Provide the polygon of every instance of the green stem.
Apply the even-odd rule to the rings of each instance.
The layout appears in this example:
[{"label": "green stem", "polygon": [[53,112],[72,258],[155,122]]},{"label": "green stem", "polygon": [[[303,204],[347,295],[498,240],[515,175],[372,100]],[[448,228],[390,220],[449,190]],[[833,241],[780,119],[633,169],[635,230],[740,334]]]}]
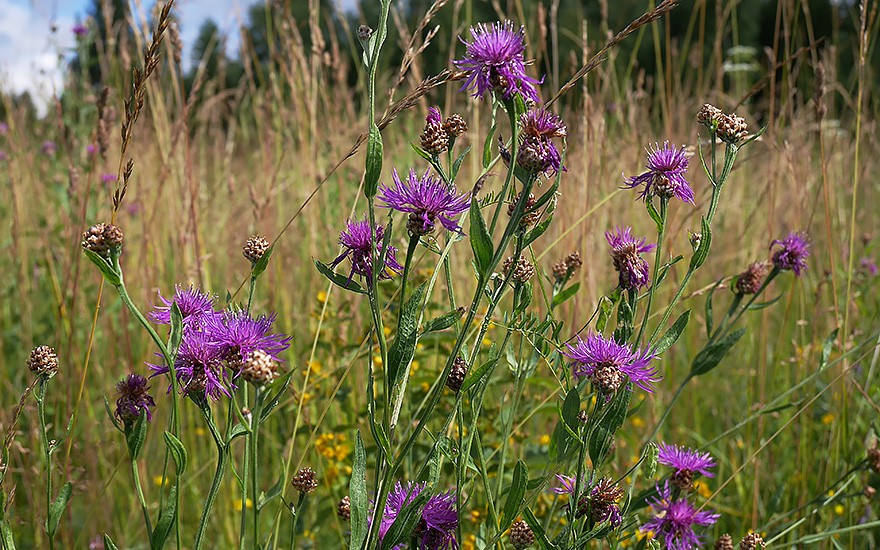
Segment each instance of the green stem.
[{"label": "green stem", "polygon": [[660,198],[660,216],[661,220],[658,232],[658,239],[655,251],[653,274],[648,295],[648,300],[644,316],[634,346],[638,347],[645,329],[647,325],[651,311],[656,288],[658,284],[658,280],[662,255],[662,247],[666,231],[668,211],[669,198]]},{"label": "green stem", "polygon": [[[250,471],[250,447],[252,443],[251,437],[248,435],[245,439],[245,450],[243,458],[243,465],[241,483],[241,507],[240,522],[239,549],[244,550],[247,527],[247,501],[249,489],[248,486]],[[242,387],[242,393],[244,401],[247,402],[247,384]],[[253,429],[252,422],[248,429]],[[229,407],[236,406],[232,403]]]},{"label": "green stem", "polygon": [[44,453],[44,458],[46,462],[46,527],[50,550],[54,548],[54,533],[49,530],[49,521],[52,499],[52,471],[50,439],[47,430],[45,416],[45,394],[48,378],[41,375],[38,385],[37,391],[35,395],[38,405],[38,413],[41,437],[43,443]]},{"label": "green stem", "polygon": [[[505,107],[507,111],[512,133],[510,156],[510,165],[501,192],[498,196],[498,203],[496,206],[489,229],[489,235],[493,234],[499,218],[501,210],[505,203],[509,189],[515,174],[515,168],[518,154],[519,144],[519,128],[516,118],[516,109],[514,101],[505,101]],[[527,197],[527,192],[524,191],[522,196]]]},{"label": "green stem", "polygon": [[200,408],[216,445],[218,454],[217,465],[209,492],[203,508],[198,529],[193,547],[193,550],[199,550],[203,541],[206,528],[210,517],[211,511],[222,484],[222,481],[229,458],[228,450],[217,427],[212,418],[210,410],[206,405],[200,406]]},{"label": "green stem", "polygon": [[291,521],[289,550],[295,550],[296,531],[298,520],[301,514],[305,501],[305,493],[300,493],[298,499],[297,503],[292,511],[293,516]]},{"label": "green stem", "polygon": [[147,506],[141,485],[139,472],[136,460],[132,459],[130,462],[131,470],[138,500],[143,514],[146,531],[148,535],[152,533],[152,527]]},{"label": "green stem", "polygon": [[254,549],[258,549],[260,545],[259,540],[259,508],[257,504],[259,463],[258,462],[258,446],[259,442],[258,435],[261,422],[260,419],[262,412],[263,396],[260,388],[258,386],[255,390],[254,406],[251,417],[251,430],[247,437],[252,440],[250,441],[251,485],[253,520]]}]

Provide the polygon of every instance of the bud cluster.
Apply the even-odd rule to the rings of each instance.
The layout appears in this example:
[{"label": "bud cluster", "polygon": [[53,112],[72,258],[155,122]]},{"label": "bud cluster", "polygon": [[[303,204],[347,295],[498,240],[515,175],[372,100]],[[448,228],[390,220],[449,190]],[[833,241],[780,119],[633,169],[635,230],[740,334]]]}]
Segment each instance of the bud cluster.
[{"label": "bud cluster", "polygon": [[745,119],[733,113],[727,114],[723,112],[715,106],[708,104],[704,104],[697,115],[697,121],[707,127],[714,133],[716,137],[729,144],[737,144],[746,136],[748,129]]},{"label": "bud cluster", "polygon": [[104,258],[109,258],[111,251],[120,249],[124,237],[122,232],[116,225],[102,223],[98,223],[88,228],[82,235],[82,240],[81,244],[82,248],[90,251]]}]

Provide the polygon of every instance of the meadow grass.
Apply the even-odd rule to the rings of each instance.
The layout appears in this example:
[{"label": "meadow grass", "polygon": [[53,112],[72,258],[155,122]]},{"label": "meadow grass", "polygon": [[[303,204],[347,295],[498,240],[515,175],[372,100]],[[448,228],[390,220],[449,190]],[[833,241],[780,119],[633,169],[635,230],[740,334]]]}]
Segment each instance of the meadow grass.
[{"label": "meadow grass", "polygon": [[[834,79],[834,58],[795,50],[773,52],[773,60],[796,59],[761,79],[761,99],[749,98],[730,78],[693,78],[683,61],[694,44],[664,44],[664,74],[646,75],[612,53],[552,107],[568,124],[567,151],[555,219],[532,257],[546,290],[552,264],[575,250],[585,263],[574,277],[581,290],[555,313],[564,323],[563,340],[586,324],[600,299],[617,285],[603,233],[618,225],[632,225],[638,235],[653,235],[655,226],[631,191],[621,190],[622,176],[640,173],[647,144],[669,140],[695,151],[700,141],[695,115],[705,101],[734,109],[765,134],[743,151],[729,180],[713,228],[712,255],[693,280],[673,316],[691,309],[690,325],[659,365],[663,380],[654,395],[633,398],[633,411],[615,440],[609,469],[621,476],[637,462],[645,442],[706,339],[706,297],[720,280],[713,302],[716,317],[731,303],[730,278],[769,254],[770,242],[796,229],[807,232],[813,244],[805,276],[776,278],[764,295],[777,303],[743,316],[747,333],[716,370],[688,384],[657,437],[710,450],[718,462],[715,478],[702,478],[697,491],[722,516],[707,538],[730,532],[736,538],[753,529],[773,538],[799,519],[774,545],[805,544],[818,532],[821,547],[875,547],[878,528],[850,531],[848,527],[877,520],[876,501],[864,498],[868,473],[849,470],[863,460],[880,406],[876,380],[878,311],[876,276],[860,268],[860,259],[876,256],[878,143],[876,90],[866,76],[852,90]],[[217,92],[217,82],[202,79],[186,94],[179,67],[164,61],[145,85],[146,103],[127,149],[135,164],[116,222],[126,232],[122,261],[131,298],[145,311],[180,284],[191,284],[237,302],[246,301],[251,266],[240,252],[246,237],[259,233],[275,241],[271,259],[256,288],[253,309],[278,312],[277,329],[294,337],[283,368],[295,370],[288,389],[260,436],[261,491],[280,482],[285,502],[297,501],[288,479],[303,465],[316,469],[321,484],[297,522],[301,543],[320,548],[343,547],[350,527],[335,514],[336,502],[349,491],[355,428],[364,435],[368,456],[375,452],[366,411],[367,362],[381,368],[378,350],[369,343],[370,313],[368,302],[331,284],[314,268],[313,259],[329,262],[339,254],[337,237],[347,218],[360,217],[367,207],[362,192],[365,147],[350,149],[367,127],[363,81],[354,88],[340,86],[350,56],[333,41],[309,52],[288,36],[276,66],[248,75],[235,89]],[[26,120],[8,101],[0,208],[6,221],[3,296],[0,317],[3,351],[2,426],[9,429],[15,405],[32,378],[25,365],[30,348],[45,343],[57,348],[61,365],[46,399],[50,430],[60,434],[72,417],[72,431],[54,457],[57,480],[73,481],[73,497],[56,539],[61,548],[83,548],[98,534],[108,532],[122,549],[147,539],[130,478],[127,449],[105,413],[104,399],[114,402],[114,383],[127,372],[145,372],[156,350],[127,310],[82,254],[79,235],[92,223],[109,218],[116,181],[101,176],[121,171],[119,131],[130,58],[107,56],[112,77],[108,104],[116,109],[107,158],[85,153],[96,134],[95,92],[75,83],[42,121]],[[506,480],[519,458],[534,472],[551,471],[548,448],[563,394],[547,360],[537,360],[532,374],[519,380],[507,366],[513,354],[504,355],[487,389],[479,437],[487,463],[503,448]],[[391,170],[425,169],[414,149],[428,105],[463,114],[470,128],[461,141],[474,147],[458,178],[471,185],[480,174],[480,148],[489,126],[489,103],[472,100],[450,81],[413,100],[382,132],[385,154],[381,182],[389,182]],[[14,494],[6,514],[20,547],[46,547],[40,435],[35,402],[28,399],[15,429],[4,490]],[[189,454],[179,520],[188,548],[214,469],[215,451],[194,407],[181,403],[182,440]],[[697,231],[711,192],[694,156],[690,173],[698,207],[671,203],[663,259],[691,253],[687,231]],[[453,336],[442,332],[419,343],[401,418],[410,418],[443,369]],[[170,411],[163,378],[152,380],[158,406],[140,466],[148,503],[158,503],[165,445],[159,432]],[[238,541],[240,496],[232,475],[227,476],[207,529],[210,548],[233,547]],[[380,68],[377,115],[419,85],[418,55],[394,94],[398,67]],[[466,508],[462,544],[472,548],[489,512],[482,485],[476,484]],[[470,250],[464,244],[451,252],[452,274],[461,297],[474,292]],[[396,330],[398,281],[379,283],[379,290],[392,306],[384,315],[390,336]],[[287,534],[288,517],[275,505],[262,513],[262,532]],[[546,492],[532,506],[548,527],[564,503]],[[585,36],[583,56],[552,81],[564,81],[602,44]],[[413,261],[413,282],[430,279],[433,261],[420,252]],[[825,113],[818,117],[814,98],[815,68],[822,62]],[[628,40],[662,40],[662,20]],[[497,193],[505,176],[500,163],[485,188]],[[505,334],[498,318],[487,333],[486,348]],[[685,261],[670,268],[668,278],[678,281],[687,269]],[[485,472],[491,485],[500,484],[497,462]],[[667,304],[674,289],[663,288],[655,299]],[[58,145],[51,155],[40,150],[49,138]],[[135,25],[137,40],[150,43],[141,25]],[[244,446],[233,446],[233,462],[239,464]],[[427,453],[431,439],[419,440],[417,452]],[[159,55],[167,58],[173,45],[166,40]],[[529,344],[517,333],[512,349]],[[551,98],[550,78],[541,90]],[[444,417],[452,401],[439,404]]]}]

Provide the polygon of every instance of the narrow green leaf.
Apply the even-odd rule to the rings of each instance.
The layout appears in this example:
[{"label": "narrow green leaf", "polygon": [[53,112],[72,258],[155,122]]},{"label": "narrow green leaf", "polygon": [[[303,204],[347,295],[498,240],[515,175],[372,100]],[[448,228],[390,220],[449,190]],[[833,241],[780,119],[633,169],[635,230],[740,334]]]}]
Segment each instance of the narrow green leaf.
[{"label": "narrow green leaf", "polygon": [[83,250],[89,260],[96,265],[107,282],[116,287],[118,287],[121,283],[121,279],[120,275],[114,267],[108,260],[94,252],[83,248]]},{"label": "narrow green leaf", "polygon": [[719,341],[712,344],[706,347],[697,354],[692,363],[690,375],[695,376],[703,375],[715,368],[729,351],[746,332],[746,328],[741,328],[729,334]]},{"label": "narrow green leaf", "polygon": [[529,230],[524,239],[524,248],[530,245],[544,234],[550,225],[553,219],[553,214],[547,216],[539,223],[536,226]]},{"label": "narrow green leaf", "polygon": [[691,310],[688,310],[681,314],[674,323],[658,341],[653,348],[653,350],[658,356],[667,350],[678,340],[689,321]]},{"label": "narrow green leaf", "polygon": [[505,530],[511,525],[518,514],[519,509],[523,502],[526,490],[526,486],[528,481],[528,470],[526,464],[522,460],[518,460],[514,470],[511,483],[502,513],[500,530]]},{"label": "narrow green leaf", "polygon": [[482,164],[483,170],[487,169],[490,165],[493,157],[492,152],[492,147],[494,135],[497,129],[497,124],[494,124],[490,129],[484,142],[483,149]]},{"label": "narrow green leaf", "polygon": [[551,303],[551,307],[554,308],[563,303],[575,295],[578,291],[580,287],[580,283],[576,283],[564,289],[555,295],[554,295]]},{"label": "narrow green leaf", "polygon": [[625,387],[620,388],[610,401],[602,407],[602,413],[599,419],[595,424],[589,435],[588,448],[590,457],[595,467],[599,466],[604,460],[614,439],[615,433],[622,425],[626,417],[627,411],[632,394],[632,382]]},{"label": "narrow green leaf", "polygon": [[130,426],[126,426],[125,435],[130,456],[132,460],[136,460],[139,456],[145,441],[147,433],[148,423],[145,411],[141,411],[140,415]]},{"label": "narrow green leaf", "polygon": [[282,475],[275,484],[266,492],[261,494],[256,505],[258,510],[262,510],[265,505],[281,495],[282,490],[284,486]]},{"label": "narrow green leaf", "polygon": [[161,511],[160,515],[151,535],[150,546],[153,550],[161,550],[164,546],[172,530],[173,523],[177,513],[177,491],[176,487],[172,487]]},{"label": "narrow green leaf", "polygon": [[70,481],[66,481],[61,488],[58,494],[50,506],[47,525],[48,537],[53,539],[56,532],[62,516],[71,497],[72,491],[72,485]]},{"label": "narrow green leaf", "polygon": [[440,316],[425,322],[423,330],[423,334],[431,332],[436,332],[444,330],[452,326],[459,321],[465,312],[465,308],[460,308],[448,312]]},{"label": "narrow green leaf", "polygon": [[839,328],[835,328],[826,338],[823,343],[822,350],[821,360],[820,365],[820,369],[824,368],[827,366],[831,353],[833,349],[838,336]]},{"label": "narrow green leaf", "polygon": [[660,214],[654,205],[652,200],[648,200],[645,202],[647,211],[652,220],[655,222],[656,228],[658,233],[662,231],[663,222]]},{"label": "narrow green leaf", "polygon": [[366,473],[366,454],[360,432],[356,431],[354,458],[349,488],[351,508],[351,541],[350,548],[358,549],[362,547],[366,539],[368,531],[369,504],[368,499]]},{"label": "narrow green leaf", "polygon": [[711,337],[714,326],[714,318],[713,301],[715,292],[719,287],[723,279],[719,279],[708,292],[705,304],[705,317],[707,337]]},{"label": "narrow green leaf", "polygon": [[397,328],[395,339],[388,352],[388,373],[393,386],[399,385],[409,371],[409,366],[414,354],[418,338],[418,319],[423,308],[423,304],[427,283],[421,283],[416,289],[404,305]]},{"label": "narrow green leaf", "polygon": [[429,162],[429,163],[433,162],[432,156],[417,145],[411,142],[411,146],[414,151],[425,160]]},{"label": "narrow green leaf", "polygon": [[748,306],[748,310],[754,310],[752,311],[760,310],[764,309],[774,304],[780,300],[783,295],[782,293],[774,298],[763,302],[755,302]]},{"label": "narrow green leaf", "polygon": [[421,518],[421,512],[431,495],[428,491],[423,491],[405,505],[399,513],[383,538],[380,548],[383,550],[389,550],[394,548],[401,544],[408,543],[412,534],[415,530]]},{"label": "narrow green leaf", "polygon": [[711,229],[705,217],[703,217],[701,223],[701,233],[700,242],[698,247],[691,259],[690,268],[694,270],[700,267],[707,259],[711,242]]},{"label": "narrow green leaf", "polygon": [[[603,334],[613,310],[615,303],[612,299],[606,296],[602,296],[599,301],[598,308],[598,312],[596,324],[596,331]],[[619,298],[619,293],[615,296]]]},{"label": "narrow green leaf", "polygon": [[168,347],[169,345],[169,353],[176,355],[182,340],[183,330],[183,316],[179,306],[176,302],[173,302],[170,309],[171,330],[169,336]]},{"label": "narrow green leaf", "polygon": [[381,175],[383,151],[383,145],[381,133],[375,122],[372,122],[370,127],[367,148],[366,164],[364,186],[364,193],[367,198],[371,198],[375,196],[377,192],[379,179]]},{"label": "narrow green leaf", "polygon": [[107,533],[103,533],[104,550],[118,550],[118,546],[115,544]]},{"label": "narrow green leaf", "polygon": [[455,180],[460,169],[462,163],[464,159],[472,147],[469,144],[465,149],[455,160],[452,165],[450,177],[450,181],[455,181]]},{"label": "narrow green leaf", "polygon": [[493,356],[479,367],[469,374],[463,383],[460,392],[465,392],[480,381],[487,373],[494,369],[500,357],[500,354],[496,356]]},{"label": "narrow green leaf", "polygon": [[124,431],[122,426],[117,418],[115,414],[112,410],[105,394],[103,398],[105,410],[107,414],[114,426],[117,430]]},{"label": "narrow green leaf", "polygon": [[476,198],[472,198],[470,209],[470,232],[469,236],[474,256],[475,263],[479,274],[484,280],[488,273],[494,252],[494,247],[485,222],[480,209],[479,202]]},{"label": "narrow green leaf", "polygon": [[2,541],[2,548],[5,550],[15,550],[14,535],[9,522],[5,519],[0,519],[0,541]]},{"label": "narrow green leaf", "polygon": [[531,529],[539,546],[543,550],[557,550],[557,546],[552,543],[547,537],[543,525],[533,514],[529,507],[526,507],[523,511],[523,517]]},{"label": "narrow green leaf", "polygon": [[266,269],[268,265],[270,257],[273,251],[274,247],[269,247],[260,259],[253,265],[251,273],[251,278],[256,278],[260,276]]},{"label": "narrow green leaf", "polygon": [[559,411],[559,420],[552,436],[550,448],[550,454],[556,462],[560,462],[566,459],[569,450],[574,440],[578,439],[578,421],[577,417],[580,411],[581,401],[577,387],[573,386],[568,392]]},{"label": "narrow green leaf", "polygon": [[260,419],[260,423],[264,422],[277,406],[281,399],[285,394],[294,371],[290,370],[274,380],[264,388],[267,397],[261,410]]},{"label": "narrow green leaf", "polygon": [[239,422],[231,429],[227,439],[227,445],[231,443],[235,438],[248,434],[249,430],[245,425]]},{"label": "narrow green leaf", "polygon": [[345,289],[356,293],[365,294],[366,292],[359,284],[352,279],[334,272],[332,268],[319,261],[315,260],[314,262],[317,269],[333,283]]},{"label": "narrow green leaf", "polygon": [[177,476],[180,477],[186,469],[187,461],[188,457],[187,452],[182,442],[178,438],[166,430],[164,434],[165,441],[171,455],[175,463]]}]

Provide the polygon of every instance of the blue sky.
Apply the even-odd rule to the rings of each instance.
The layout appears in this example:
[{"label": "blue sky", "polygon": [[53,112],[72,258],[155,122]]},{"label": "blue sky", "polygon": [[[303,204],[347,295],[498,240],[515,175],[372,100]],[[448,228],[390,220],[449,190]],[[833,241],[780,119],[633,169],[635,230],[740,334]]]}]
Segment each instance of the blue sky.
[{"label": "blue sky", "polygon": [[[42,111],[47,102],[60,88],[62,81],[60,57],[68,53],[75,44],[71,29],[78,18],[82,18],[89,2],[85,0],[0,0],[0,89],[9,92],[19,93],[29,91]],[[184,22],[181,26],[181,34],[186,49],[192,44],[201,22],[208,17],[213,18],[229,38],[228,48],[234,52],[237,48],[238,34],[236,30],[246,17],[247,8],[258,0],[176,0],[175,9],[180,21]],[[341,0],[340,4],[345,8],[351,8],[357,0]],[[155,3],[150,0],[142,0],[141,5],[151,6]],[[185,63],[189,60],[188,52],[184,51]]]}]

